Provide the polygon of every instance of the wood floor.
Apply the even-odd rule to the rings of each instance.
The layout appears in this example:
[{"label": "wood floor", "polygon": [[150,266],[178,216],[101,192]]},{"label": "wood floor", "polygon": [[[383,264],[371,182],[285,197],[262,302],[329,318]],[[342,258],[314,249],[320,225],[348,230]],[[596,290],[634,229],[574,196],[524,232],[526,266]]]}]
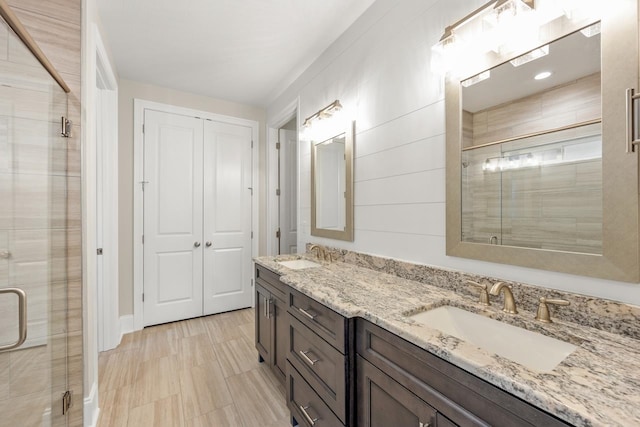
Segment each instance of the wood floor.
[{"label": "wood floor", "polygon": [[99,386],[100,412],[99,427],[178,426],[191,427],[217,426],[259,427],[289,427],[289,412],[285,404],[284,388],[264,364],[258,363],[258,354],[254,347],[254,312],[252,308],[238,311],[151,327],[124,336],[122,342],[116,349],[101,353],[99,357]]}]

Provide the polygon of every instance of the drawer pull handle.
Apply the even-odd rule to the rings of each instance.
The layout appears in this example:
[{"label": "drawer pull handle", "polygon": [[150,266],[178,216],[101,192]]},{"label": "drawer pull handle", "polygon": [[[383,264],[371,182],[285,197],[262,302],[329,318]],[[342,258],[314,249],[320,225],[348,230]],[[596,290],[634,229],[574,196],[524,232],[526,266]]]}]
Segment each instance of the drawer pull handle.
[{"label": "drawer pull handle", "polygon": [[309,405],[303,407],[302,405],[299,405],[299,407],[303,414],[307,420],[313,427],[318,420],[318,418],[313,418],[309,415],[307,411],[310,407]]},{"label": "drawer pull handle", "polygon": [[421,422],[419,422],[419,427],[431,427],[431,423],[429,422],[425,423]]},{"label": "drawer pull handle", "polygon": [[313,360],[307,355],[311,352],[309,351],[304,351],[300,350],[299,352],[306,362],[313,366],[314,365],[320,360],[317,359]]},{"label": "drawer pull handle", "polygon": [[311,320],[315,320],[316,317],[317,316],[310,313],[306,310],[301,308],[298,308],[299,311]]}]

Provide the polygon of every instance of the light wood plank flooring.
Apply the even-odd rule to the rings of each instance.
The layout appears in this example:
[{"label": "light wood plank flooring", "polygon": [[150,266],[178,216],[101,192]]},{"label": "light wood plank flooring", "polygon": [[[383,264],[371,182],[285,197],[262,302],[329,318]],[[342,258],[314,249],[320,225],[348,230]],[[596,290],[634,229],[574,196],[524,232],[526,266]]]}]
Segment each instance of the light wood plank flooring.
[{"label": "light wood plank flooring", "polygon": [[289,412],[286,407],[284,387],[264,364],[258,363],[258,354],[254,346],[254,309],[246,309],[237,311],[146,328],[126,335],[116,349],[101,353],[99,357],[99,382],[100,414],[99,427],[142,427],[146,426],[161,427],[219,427],[227,426],[240,427],[289,427]]}]

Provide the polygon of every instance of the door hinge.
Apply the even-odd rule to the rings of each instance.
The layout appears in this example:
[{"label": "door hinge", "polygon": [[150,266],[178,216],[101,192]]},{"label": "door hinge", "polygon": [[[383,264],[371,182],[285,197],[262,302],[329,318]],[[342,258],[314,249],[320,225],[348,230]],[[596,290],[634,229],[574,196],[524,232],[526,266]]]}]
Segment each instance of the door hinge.
[{"label": "door hinge", "polygon": [[145,299],[145,295],[143,292],[142,294],[142,301],[143,303]]},{"label": "door hinge", "polygon": [[251,148],[254,148],[254,142],[255,141],[251,140]]},{"label": "door hinge", "polygon": [[254,237],[254,234],[252,230],[251,232],[251,239],[255,238]]},{"label": "door hinge", "polygon": [[281,146],[281,144],[282,143],[278,142],[276,144],[276,150],[280,150]]},{"label": "door hinge", "polygon": [[145,131],[145,126],[146,125],[142,124],[142,132],[144,135]]},{"label": "door hinge", "polygon": [[72,122],[65,117],[63,115],[61,118],[61,136],[65,137],[66,138],[70,138],[71,136],[71,132]]},{"label": "door hinge", "polygon": [[254,279],[251,279],[251,287],[254,287]]},{"label": "door hinge", "polygon": [[103,255],[103,248],[97,248],[97,255]]},{"label": "door hinge", "polygon": [[276,189],[276,196],[280,196],[281,194],[281,193],[280,189]]},{"label": "door hinge", "polygon": [[72,393],[68,390],[63,394],[62,399],[62,414],[65,415],[67,414],[69,410],[72,406]]},{"label": "door hinge", "polygon": [[144,235],[142,235],[142,239],[140,240],[142,240],[142,244],[144,244]]},{"label": "door hinge", "polygon": [[276,232],[276,238],[278,238],[278,240],[281,236],[281,231],[279,228]]}]

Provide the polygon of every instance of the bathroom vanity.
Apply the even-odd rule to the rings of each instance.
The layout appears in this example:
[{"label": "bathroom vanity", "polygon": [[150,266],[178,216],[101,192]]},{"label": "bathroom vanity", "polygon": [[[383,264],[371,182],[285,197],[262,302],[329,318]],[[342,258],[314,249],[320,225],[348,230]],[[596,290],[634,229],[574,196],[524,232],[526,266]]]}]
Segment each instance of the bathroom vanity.
[{"label": "bathroom vanity", "polygon": [[[282,378],[284,370],[288,406],[294,421],[305,426],[370,426],[391,425],[440,426],[507,426],[632,425],[640,423],[637,395],[640,343],[635,339],[559,320],[547,325],[534,320],[535,314],[523,300],[518,315],[503,314],[501,298],[492,299],[493,307],[479,305],[476,291],[465,286],[461,292],[411,280],[343,262],[324,262],[313,260],[319,266],[296,269],[287,268],[277,261],[285,258],[262,257],[256,260],[257,293],[256,326],[256,346],[262,358],[273,366],[274,372]],[[570,344],[571,350],[556,367],[533,369],[414,320],[416,313],[425,312],[444,305],[455,307]],[[259,333],[266,319],[276,322],[276,336],[286,330],[286,336],[264,341],[266,333]],[[265,296],[264,285],[277,280],[280,292]],[[524,297],[516,291],[516,299]]]}]

